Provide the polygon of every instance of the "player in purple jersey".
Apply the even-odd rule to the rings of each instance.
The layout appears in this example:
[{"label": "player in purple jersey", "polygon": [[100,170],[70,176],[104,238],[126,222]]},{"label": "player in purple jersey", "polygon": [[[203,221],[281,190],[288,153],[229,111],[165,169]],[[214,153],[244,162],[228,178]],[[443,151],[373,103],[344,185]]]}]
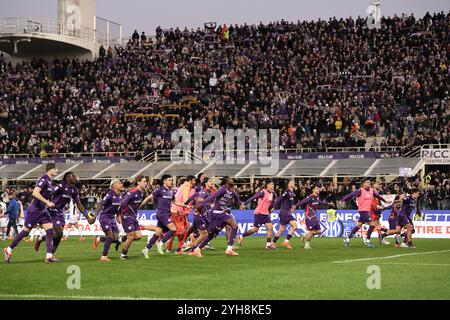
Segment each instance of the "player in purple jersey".
[{"label": "player in purple jersey", "polygon": [[122,193],[123,189],[123,183],[118,179],[113,179],[110,184],[110,189],[96,209],[94,216],[94,221],[99,214],[100,214],[99,220],[102,230],[105,234],[105,237],[95,237],[94,242],[94,249],[96,249],[99,242],[104,242],[104,247],[102,255],[100,259],[102,261],[112,261],[107,257],[111,243],[119,243],[119,231],[117,223],[117,218],[123,197]]},{"label": "player in purple jersey", "polygon": [[193,201],[194,206],[198,207],[194,211],[193,232],[197,232],[200,234],[191,245],[191,253],[193,252],[195,247],[199,245],[204,238],[206,237],[209,224],[208,213],[209,208],[205,206],[200,206],[203,200],[209,196],[210,196],[213,185],[213,181],[212,178],[205,178],[203,184],[203,188],[195,193],[185,201],[186,205]]},{"label": "player in purple jersey", "polygon": [[[172,203],[181,207],[190,208],[183,203],[178,203],[175,199],[175,193],[173,189],[173,178],[169,175],[162,175],[162,186],[153,192],[143,200],[142,206],[153,200],[157,203],[157,227],[155,233],[141,252],[144,257],[148,259],[149,257],[148,252],[156,242],[157,244],[157,249],[159,254],[164,254],[164,244],[176,233],[176,226],[172,221],[170,216],[171,214],[171,207]],[[158,239],[162,240],[157,243]]]},{"label": "player in purple jersey", "polygon": [[387,236],[393,234],[400,234],[402,228],[406,229],[407,244],[402,244],[402,247],[408,247],[412,249],[416,248],[412,241],[412,235],[414,232],[414,226],[412,220],[413,209],[415,211],[415,202],[419,196],[420,193],[418,189],[412,189],[410,195],[405,197],[402,202],[400,209],[397,216],[397,226],[395,230],[390,230],[379,237],[382,239]]},{"label": "player in purple jersey", "polygon": [[201,251],[206,245],[210,241],[217,236],[220,231],[227,225],[231,226],[231,230],[226,251],[224,252],[228,255],[233,256],[238,256],[239,254],[233,250],[233,244],[237,234],[238,226],[231,212],[231,208],[234,203],[243,208],[243,204],[234,190],[234,184],[233,179],[227,176],[223,178],[222,187],[218,189],[215,193],[205,198],[200,206],[204,206],[209,208],[211,201],[214,200],[214,202],[211,213],[210,224],[207,237],[192,251],[197,257],[202,257]]},{"label": "player in purple jersey", "polygon": [[136,188],[132,188],[123,198],[119,209],[118,222],[122,224],[124,230],[127,234],[127,238],[124,244],[120,258],[123,260],[128,260],[127,254],[130,247],[133,241],[141,240],[140,239],[142,235],[139,224],[137,218],[137,212],[143,201],[147,186],[147,178],[142,175],[138,175],[135,179],[134,183]]},{"label": "player in purple jersey", "polygon": [[285,230],[287,225],[290,225],[290,228],[286,237],[282,245],[288,249],[292,249],[292,246],[290,244],[290,240],[297,229],[297,224],[296,220],[293,215],[295,207],[294,200],[294,196],[295,180],[289,180],[287,184],[287,188],[276,201],[274,207],[276,209],[280,209],[279,215],[280,227],[274,236],[273,243],[276,243],[282,234]]},{"label": "player in purple jersey", "polygon": [[308,232],[306,236],[305,243],[305,249],[313,249],[310,247],[310,243],[314,235],[318,235],[321,233],[321,229],[319,221],[317,214],[319,207],[324,206],[335,207],[332,202],[328,203],[319,199],[319,195],[322,187],[315,185],[311,191],[313,192],[295,205],[301,207],[306,205],[305,216],[305,221]]},{"label": "player in purple jersey", "polygon": [[4,254],[5,262],[11,262],[12,254],[12,250],[26,237],[27,237],[31,230],[38,225],[41,225],[44,229],[46,233],[46,242],[47,252],[45,262],[59,262],[59,260],[53,256],[53,240],[54,230],[50,214],[47,209],[56,206],[50,199],[52,188],[52,180],[57,176],[58,172],[55,163],[46,163],[46,174],[39,179],[32,193],[33,199],[28,208],[27,215],[25,220],[24,227],[20,233],[16,235],[10,246],[4,249]]},{"label": "player in purple jersey", "polygon": [[[55,253],[63,236],[63,231],[65,223],[65,218],[64,209],[72,200],[74,202],[79,211],[83,214],[91,225],[95,220],[89,218],[83,205],[80,203],[79,192],[75,185],[78,180],[76,176],[73,172],[66,172],[61,182],[53,186],[51,195],[51,199],[55,206],[48,209],[52,220],[53,226],[55,232],[53,236],[53,254]],[[42,241],[46,241],[46,234],[45,236],[36,238],[34,246],[35,250],[38,251]]]},{"label": "player in purple jersey", "polygon": [[243,239],[248,236],[255,233],[259,230],[262,225],[265,225],[267,229],[266,240],[266,250],[272,250],[276,248],[276,245],[272,241],[273,225],[270,218],[270,214],[274,209],[274,204],[276,200],[276,195],[274,191],[274,183],[269,180],[265,182],[265,187],[254,195],[245,201],[244,206],[249,205],[253,200],[259,199],[257,206],[254,211],[254,220],[253,227],[249,230],[238,236],[238,241],[239,245],[242,245]]},{"label": "player in purple jersey", "polygon": [[[389,229],[383,227],[379,229],[384,233],[378,236],[380,244],[389,244],[389,242],[385,241],[386,237],[393,234],[395,237],[395,247],[400,247],[400,236],[397,231],[401,231],[401,229],[397,230],[398,220],[398,213],[401,207],[401,204],[406,195],[401,191],[399,191],[395,199],[393,204],[385,209],[391,209],[390,214],[388,218]],[[383,236],[383,234],[388,232],[390,233]],[[406,233],[405,236],[406,238]]]}]

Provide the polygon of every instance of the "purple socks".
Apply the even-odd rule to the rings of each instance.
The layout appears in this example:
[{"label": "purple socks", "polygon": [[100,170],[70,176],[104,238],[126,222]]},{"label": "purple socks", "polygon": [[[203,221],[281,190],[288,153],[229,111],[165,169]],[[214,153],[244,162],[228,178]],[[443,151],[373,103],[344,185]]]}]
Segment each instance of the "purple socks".
[{"label": "purple socks", "polygon": [[374,226],[369,226],[367,233],[367,239],[370,239],[371,237],[371,235],[372,233],[375,228]]},{"label": "purple socks", "polygon": [[148,243],[147,242],[146,248],[150,250],[152,247],[156,242],[159,238],[159,236],[155,234],[154,234]]},{"label": "purple socks", "polygon": [[170,230],[164,234],[161,241],[164,243],[166,243],[175,233],[175,231]]},{"label": "purple socks", "polygon": [[111,245],[113,241],[113,238],[107,237],[106,238],[104,242],[104,247],[102,255],[105,256],[107,256]]},{"label": "purple socks", "polygon": [[52,254],[53,254],[53,237],[54,233],[55,233],[53,228],[46,230],[46,236],[45,240],[47,249],[47,253]]},{"label": "purple socks", "polygon": [[29,235],[29,234],[30,233],[23,230],[18,234],[16,235],[13,241],[10,245],[9,247],[12,249],[18,245],[21,241],[21,240]]},{"label": "purple socks", "polygon": [[355,226],[348,237],[350,239],[353,237],[360,228],[361,227]]},{"label": "purple socks", "polygon": [[234,241],[236,237],[238,229],[237,227],[233,228],[232,228],[230,233],[230,237],[228,243],[229,246],[232,246],[234,243]]}]

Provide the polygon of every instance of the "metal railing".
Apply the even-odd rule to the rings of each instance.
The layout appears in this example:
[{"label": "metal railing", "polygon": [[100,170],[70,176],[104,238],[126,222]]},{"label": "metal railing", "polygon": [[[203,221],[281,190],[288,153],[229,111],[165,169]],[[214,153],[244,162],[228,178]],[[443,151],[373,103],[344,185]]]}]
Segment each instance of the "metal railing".
[{"label": "metal railing", "polygon": [[[367,147],[341,147],[319,148],[280,148],[271,150],[269,148],[267,153],[274,152],[281,154],[298,153],[336,153],[343,152],[347,153],[354,152],[368,152],[388,153],[399,152],[402,147],[398,146],[388,146],[384,147],[379,147],[373,148],[369,151],[367,151]],[[157,157],[157,161],[169,161],[171,157],[171,150],[156,150]],[[260,151],[257,149],[248,149],[244,150],[231,150],[231,152],[243,152],[245,153],[256,152]],[[219,153],[227,154],[228,150],[215,150]],[[196,156],[190,151],[188,157],[194,158]]]},{"label": "metal railing", "polygon": [[[143,153],[140,151],[130,151],[126,152],[98,152],[66,153],[62,153],[55,155],[51,154],[47,154],[44,156],[24,153],[20,154],[0,154],[0,159],[7,159],[48,158],[63,158],[86,157],[134,157],[139,156]],[[317,153],[356,152],[367,152],[365,147],[334,147],[332,148],[319,149],[313,148],[297,148],[275,149],[272,151],[280,154],[299,153]],[[163,150],[157,150],[152,152],[146,156],[139,159],[138,161],[143,162],[170,161],[171,155],[171,149],[165,149]],[[450,148],[450,144],[431,144],[411,148],[411,149],[400,156],[405,157],[421,157],[421,149],[437,149]],[[398,152],[401,147],[399,146],[387,146],[385,147],[376,147],[374,151],[380,153]],[[240,151],[245,153],[254,152],[258,152],[258,149],[248,149],[244,150],[232,150],[233,153]],[[193,159],[198,157],[195,153],[189,152],[189,157]],[[222,152],[226,155],[227,150],[215,150],[218,152]],[[268,153],[272,152],[269,148]]]},{"label": "metal railing", "polygon": [[[90,43],[95,43],[109,45],[122,44],[122,28],[120,24],[116,23],[97,17],[96,20],[99,24],[98,28],[94,29],[84,26],[80,26],[80,28],[68,28],[67,26],[56,19],[48,18],[37,18],[16,17],[12,18],[0,18],[0,34],[12,34],[35,35],[40,33],[61,35]],[[102,27],[100,22],[104,22],[106,25],[106,29]],[[110,25],[116,27],[116,32],[110,28]]]},{"label": "metal railing", "polygon": [[24,34],[22,35],[43,33],[50,34],[55,34],[90,42],[96,42],[97,35],[95,30],[81,25],[80,28],[69,28],[64,24],[55,19],[47,18],[29,18],[19,17],[17,18],[4,18],[0,19],[0,34]]}]

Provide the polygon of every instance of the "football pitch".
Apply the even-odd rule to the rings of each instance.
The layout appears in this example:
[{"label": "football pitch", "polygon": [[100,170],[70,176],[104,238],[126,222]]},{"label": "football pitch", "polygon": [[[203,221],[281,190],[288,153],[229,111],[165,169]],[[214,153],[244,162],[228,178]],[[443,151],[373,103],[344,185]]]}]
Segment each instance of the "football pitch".
[{"label": "football pitch", "polygon": [[[265,237],[246,238],[239,250],[240,256],[232,257],[224,255],[225,239],[220,237],[211,242],[217,250],[205,250],[202,258],[186,255],[176,256],[172,254],[160,255],[153,249],[148,260],[138,254],[145,244],[146,238],[134,243],[129,253],[130,261],[122,261],[112,246],[109,257],[114,261],[108,262],[97,261],[101,255],[102,243],[95,252],[92,248],[92,236],[81,242],[75,237],[61,243],[57,256],[64,262],[53,264],[44,264],[45,244],[37,254],[30,243],[25,242],[15,249],[12,264],[0,263],[0,299],[334,299],[450,299],[450,239],[415,239],[417,249],[395,248],[391,244],[380,247],[374,238],[375,248],[366,248],[360,238],[353,239],[348,250],[343,247],[342,238],[317,238],[312,241],[313,250],[304,250],[298,238],[291,240],[293,251],[281,246],[281,238],[275,251],[264,250]],[[68,289],[68,280],[72,275],[73,265],[80,268],[80,289]],[[8,243],[0,242],[3,248]],[[379,274],[379,280],[374,280]]]}]

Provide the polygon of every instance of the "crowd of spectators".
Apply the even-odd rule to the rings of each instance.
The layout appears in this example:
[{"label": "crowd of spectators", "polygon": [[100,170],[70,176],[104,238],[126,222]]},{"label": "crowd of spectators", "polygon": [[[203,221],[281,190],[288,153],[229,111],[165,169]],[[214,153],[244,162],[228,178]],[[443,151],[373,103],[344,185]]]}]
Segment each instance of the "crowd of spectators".
[{"label": "crowd of spectators", "polygon": [[[319,150],[330,147],[348,147],[365,146],[368,137],[380,136],[382,141],[374,143],[373,147],[394,146],[406,150],[412,145],[450,143],[450,13],[441,12],[418,19],[413,14],[383,18],[379,30],[367,28],[365,18],[288,22],[283,20],[268,24],[216,26],[210,24],[196,30],[157,29],[155,39],[136,33],[125,46],[105,49],[95,61],[58,59],[50,63],[38,59],[13,65],[0,56],[0,154],[21,153],[45,156],[73,152],[106,152],[151,151],[171,148],[170,133],[177,128],[186,128],[192,132],[194,120],[202,121],[204,129],[209,128],[280,128],[280,145],[284,148],[308,148]],[[151,115],[147,117],[129,116],[130,112]]]}]

